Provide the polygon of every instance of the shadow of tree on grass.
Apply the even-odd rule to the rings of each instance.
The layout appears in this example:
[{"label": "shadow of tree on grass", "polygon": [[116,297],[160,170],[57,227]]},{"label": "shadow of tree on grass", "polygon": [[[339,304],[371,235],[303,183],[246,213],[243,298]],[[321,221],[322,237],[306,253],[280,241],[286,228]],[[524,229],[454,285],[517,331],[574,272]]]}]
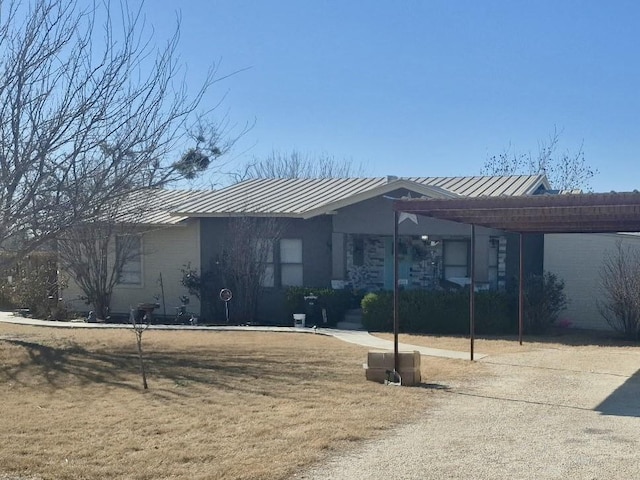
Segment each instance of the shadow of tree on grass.
[{"label": "shadow of tree on grass", "polygon": [[[292,363],[291,358],[284,355],[252,355],[250,351],[233,353],[197,350],[193,351],[163,349],[161,350],[147,350],[144,356],[151,384],[154,380],[167,380],[178,386],[203,385],[222,389],[261,394],[278,398],[290,398],[285,390],[271,389],[263,392],[255,384],[257,380],[287,384],[297,384],[317,379],[329,380],[344,374],[340,364],[304,359]],[[9,381],[26,386],[35,385],[41,377],[51,389],[62,389],[71,384],[84,386],[96,384],[135,390],[139,390],[139,366],[137,354],[134,349],[123,348],[88,350],[75,343],[70,343],[64,346],[53,346],[16,339],[6,339],[2,341],[26,350],[25,358],[6,365],[0,365],[0,381]],[[179,390],[173,389],[171,395],[180,395]]]}]

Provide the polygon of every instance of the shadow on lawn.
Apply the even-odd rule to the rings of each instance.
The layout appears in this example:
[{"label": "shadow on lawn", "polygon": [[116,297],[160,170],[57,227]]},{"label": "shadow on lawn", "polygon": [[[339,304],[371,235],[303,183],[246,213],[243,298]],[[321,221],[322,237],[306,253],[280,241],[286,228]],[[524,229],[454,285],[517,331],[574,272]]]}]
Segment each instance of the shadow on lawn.
[{"label": "shadow on lawn", "polygon": [[26,360],[13,364],[3,365],[0,369],[0,376],[19,384],[28,385],[27,379],[31,380],[40,375],[52,388],[60,388],[66,386],[69,382],[69,375],[79,384],[98,383],[127,387],[132,387],[129,376],[136,364],[133,355],[127,356],[120,354],[109,355],[102,359],[96,358],[96,354],[86,350],[76,344],[72,344],[62,347],[55,347],[37,343],[14,339],[5,339],[5,343],[24,348],[28,356]]},{"label": "shadow on lawn", "polygon": [[[292,365],[290,358],[273,356],[266,358],[246,353],[226,354],[222,352],[191,352],[164,350],[160,351],[155,350],[145,352],[145,360],[150,381],[170,380],[177,386],[199,384],[238,391],[255,393],[280,398],[288,398],[287,391],[262,391],[252,381],[259,380],[287,384],[301,383],[314,378],[337,376],[339,367],[328,362],[305,362],[301,360]],[[8,380],[18,384],[29,385],[28,379],[33,379],[39,374],[53,389],[64,388],[71,383],[83,385],[100,384],[130,389],[139,390],[139,366],[137,354],[133,349],[115,349],[111,351],[89,351],[74,343],[63,347],[56,347],[14,339],[5,339],[4,342],[24,348],[29,356],[24,361],[0,366],[0,381]],[[172,389],[170,394],[179,396],[181,391]],[[161,391],[151,385],[151,389],[156,392]]]}]

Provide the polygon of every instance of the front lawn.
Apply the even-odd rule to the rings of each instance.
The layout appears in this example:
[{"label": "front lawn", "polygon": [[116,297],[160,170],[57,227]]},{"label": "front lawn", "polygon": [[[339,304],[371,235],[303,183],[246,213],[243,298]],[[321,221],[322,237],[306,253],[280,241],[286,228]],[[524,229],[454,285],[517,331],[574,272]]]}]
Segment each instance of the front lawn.
[{"label": "front lawn", "polygon": [[[361,440],[372,437],[427,410],[434,389],[388,387],[365,381],[361,363],[366,361],[366,349],[319,335],[285,333],[148,331],[144,335],[144,347],[147,352],[150,390],[142,391],[133,332],[124,330],[72,330],[0,324],[0,396],[2,403],[0,473],[47,479],[109,478],[146,479],[172,478],[197,479],[285,479],[297,470]],[[481,364],[423,357],[423,382],[443,384],[483,372]]]}]

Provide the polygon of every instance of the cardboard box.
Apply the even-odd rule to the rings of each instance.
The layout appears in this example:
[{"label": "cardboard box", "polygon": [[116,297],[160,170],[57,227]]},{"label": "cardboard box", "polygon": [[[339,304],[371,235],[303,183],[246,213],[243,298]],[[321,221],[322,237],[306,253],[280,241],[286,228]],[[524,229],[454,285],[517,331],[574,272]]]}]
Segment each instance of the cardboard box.
[{"label": "cardboard box", "polygon": [[[393,352],[368,351],[367,365],[372,368],[376,368],[393,369],[395,360]],[[398,369],[400,370],[408,368],[411,369],[420,367],[421,361],[420,354],[417,350],[410,352],[399,352],[399,362]]]},{"label": "cardboard box", "polygon": [[[367,380],[383,383],[389,378],[389,372],[393,370],[394,366],[394,356],[393,352],[370,351],[368,354],[368,363],[363,366],[365,370],[365,376]],[[421,382],[420,361],[420,355],[418,351],[412,352],[400,352],[399,359],[400,366],[398,372],[401,378],[401,384],[407,386],[416,385]]]}]

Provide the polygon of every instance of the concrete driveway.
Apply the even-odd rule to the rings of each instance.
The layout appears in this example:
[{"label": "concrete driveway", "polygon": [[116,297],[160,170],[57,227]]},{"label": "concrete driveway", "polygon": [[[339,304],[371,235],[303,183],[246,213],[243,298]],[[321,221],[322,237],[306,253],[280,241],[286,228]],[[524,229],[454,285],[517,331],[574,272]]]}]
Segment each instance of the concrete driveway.
[{"label": "concrete driveway", "polygon": [[366,443],[349,453],[335,457],[328,463],[295,476],[306,479],[630,479],[640,477],[640,347],[568,347],[548,348],[523,353],[488,356],[480,362],[490,375],[463,384],[443,385],[435,381],[433,387],[438,389],[436,405],[426,411],[419,422],[401,427],[382,439]]}]

